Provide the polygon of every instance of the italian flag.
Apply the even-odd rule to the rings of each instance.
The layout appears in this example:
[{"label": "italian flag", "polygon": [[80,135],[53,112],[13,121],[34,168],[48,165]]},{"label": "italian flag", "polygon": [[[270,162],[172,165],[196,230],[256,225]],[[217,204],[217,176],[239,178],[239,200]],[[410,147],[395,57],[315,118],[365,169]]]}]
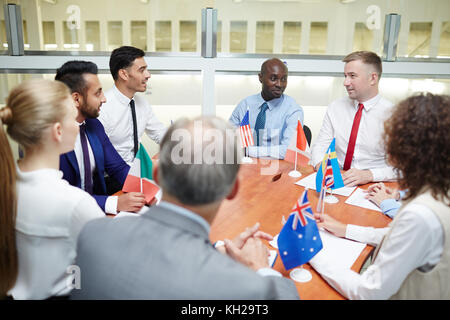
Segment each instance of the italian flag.
[{"label": "italian flag", "polygon": [[292,137],[285,156],[284,160],[293,163],[298,163],[306,165],[311,157],[310,150],[300,121],[298,119],[297,129],[295,133]]},{"label": "italian flag", "polygon": [[127,192],[139,192],[144,193],[147,204],[151,202],[160,189],[158,185],[152,180],[152,161],[145,149],[145,148],[141,143],[138,151],[130,169],[127,177],[123,186],[122,191]]}]

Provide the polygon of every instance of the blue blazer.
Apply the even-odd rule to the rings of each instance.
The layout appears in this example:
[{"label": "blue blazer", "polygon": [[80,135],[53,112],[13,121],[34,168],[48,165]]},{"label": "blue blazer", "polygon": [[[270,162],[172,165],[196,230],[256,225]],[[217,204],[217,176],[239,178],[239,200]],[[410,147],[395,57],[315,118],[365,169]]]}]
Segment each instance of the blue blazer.
[{"label": "blue blazer", "polygon": [[[94,155],[96,167],[93,178],[93,196],[101,208],[105,211],[105,203],[108,196],[106,192],[106,186],[104,176],[105,171],[110,176],[116,179],[119,183],[123,184],[130,168],[124,161],[114,148],[106,134],[103,126],[98,119],[86,119],[86,134],[92,149]],[[60,169],[63,173],[63,179],[67,180],[72,185],[81,188],[81,180],[79,167],[74,150],[60,156]]]}]

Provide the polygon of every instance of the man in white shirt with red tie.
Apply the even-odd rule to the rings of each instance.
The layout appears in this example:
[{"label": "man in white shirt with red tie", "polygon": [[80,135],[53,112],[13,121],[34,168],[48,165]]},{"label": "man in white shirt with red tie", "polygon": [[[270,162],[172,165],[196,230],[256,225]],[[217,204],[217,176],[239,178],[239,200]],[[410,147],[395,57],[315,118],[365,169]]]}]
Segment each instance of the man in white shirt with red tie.
[{"label": "man in white shirt with red tie", "polygon": [[[144,58],[145,52],[141,49],[129,46],[123,46],[114,50],[111,54],[109,65],[111,74],[114,80],[114,86],[104,94],[107,100],[103,105],[100,113],[99,120],[103,124],[106,133],[114,147],[126,163],[131,166],[137,152],[138,147],[144,132],[153,140],[159,144],[166,130],[166,126],[159,121],[153,112],[145,97],[136,93],[146,91],[148,81],[151,76],[148,70],[148,66]],[[108,177],[105,180],[108,188],[108,192],[115,192],[121,188],[112,178]]]},{"label": "man in white shirt with red tie", "polygon": [[339,99],[329,105],[318,137],[312,148],[312,161],[317,171],[322,161],[325,153],[333,138],[336,138],[336,152],[340,167],[344,170],[343,181],[346,186],[354,186],[376,181],[386,181],[395,179],[396,175],[392,168],[387,164],[386,159],[383,140],[384,122],[391,114],[393,104],[379,95],[378,85],[382,70],[381,58],[373,52],[363,51],[357,51],[348,55],[343,59],[345,63],[344,72],[345,79],[343,83],[349,96]]}]

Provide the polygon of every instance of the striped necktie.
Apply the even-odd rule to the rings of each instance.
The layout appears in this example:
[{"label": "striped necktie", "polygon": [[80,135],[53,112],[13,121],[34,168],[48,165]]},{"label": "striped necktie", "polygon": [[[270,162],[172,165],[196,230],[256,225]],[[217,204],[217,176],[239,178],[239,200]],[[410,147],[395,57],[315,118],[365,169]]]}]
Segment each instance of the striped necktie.
[{"label": "striped necktie", "polygon": [[260,130],[264,129],[266,120],[266,115],[265,113],[268,108],[268,105],[265,101],[260,107],[261,109],[258,115],[256,120],[254,130],[255,128],[257,139],[257,146],[261,145],[260,144],[260,140],[259,133],[260,135]]},{"label": "striped necktie", "polygon": [[89,194],[93,194],[93,189],[92,178],[90,160],[88,147],[86,133],[86,125],[84,122],[80,127],[80,137],[83,155],[84,173],[84,179],[85,191],[89,193]]}]

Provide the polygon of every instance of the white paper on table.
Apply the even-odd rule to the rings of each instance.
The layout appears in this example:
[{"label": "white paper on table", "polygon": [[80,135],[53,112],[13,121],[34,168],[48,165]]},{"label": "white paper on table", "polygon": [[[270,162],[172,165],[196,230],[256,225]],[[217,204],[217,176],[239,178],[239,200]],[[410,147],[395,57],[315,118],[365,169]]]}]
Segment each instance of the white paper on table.
[{"label": "white paper on table", "polygon": [[341,267],[346,269],[350,269],[361,253],[366,246],[366,244],[342,238],[333,235],[326,230],[320,229],[319,231],[323,246],[322,250],[315,256],[323,255],[323,258],[332,263],[332,265]]},{"label": "white paper on table", "polygon": [[361,207],[381,212],[381,210],[379,207],[369,200],[364,197],[368,194],[366,193],[365,193],[363,189],[359,188],[357,188],[357,190],[344,202],[351,205],[352,205]]},{"label": "white paper on table", "polygon": [[[338,265],[344,268],[350,269],[363,250],[365,248],[366,244],[342,238],[337,237],[333,235],[327,231],[320,229],[319,231],[323,246],[322,250],[316,255],[325,255],[326,261],[332,261],[334,265]],[[271,246],[278,249],[277,242],[278,235],[276,235],[273,240],[269,242]],[[274,251],[276,250],[270,250],[271,252]]]},{"label": "white paper on table", "polygon": [[[297,185],[302,186],[306,188],[316,190],[316,172],[314,172],[306,177],[294,183]],[[342,187],[337,189],[333,189],[332,194],[337,195],[348,196],[354,191],[356,187]],[[328,189],[327,193],[331,193]]]}]

